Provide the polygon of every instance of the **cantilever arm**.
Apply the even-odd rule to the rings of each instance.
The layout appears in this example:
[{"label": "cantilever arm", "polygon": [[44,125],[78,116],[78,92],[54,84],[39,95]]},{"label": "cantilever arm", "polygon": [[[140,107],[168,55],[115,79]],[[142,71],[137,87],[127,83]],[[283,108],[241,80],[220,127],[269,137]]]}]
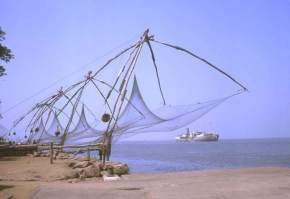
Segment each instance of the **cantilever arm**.
[{"label": "cantilever arm", "polygon": [[159,89],[163,100],[163,104],[165,105],[166,104],[163,92],[161,86],[160,78],[159,76],[158,69],[155,58],[154,52],[151,45],[150,40],[151,39],[147,36],[146,42],[150,50],[152,60],[154,65],[157,78],[158,82]]},{"label": "cantilever arm", "polygon": [[224,75],[233,81],[240,86],[243,90],[247,91],[248,89],[239,82],[236,80],[231,76],[219,68],[203,58],[202,58],[199,56],[181,47],[166,43],[155,40],[152,38],[151,37],[150,41],[153,41],[160,44],[182,51],[194,57],[207,64]]}]

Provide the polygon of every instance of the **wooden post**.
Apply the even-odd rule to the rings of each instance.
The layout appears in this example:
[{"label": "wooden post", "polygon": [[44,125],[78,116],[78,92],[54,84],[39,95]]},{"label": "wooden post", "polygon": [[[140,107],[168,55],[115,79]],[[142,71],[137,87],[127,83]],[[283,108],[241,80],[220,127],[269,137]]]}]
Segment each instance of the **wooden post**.
[{"label": "wooden post", "polygon": [[54,155],[53,148],[53,142],[51,142],[50,145],[50,164],[53,164],[53,153]]},{"label": "wooden post", "polygon": [[90,159],[90,148],[88,146],[87,151],[87,155],[89,161]]},{"label": "wooden post", "polygon": [[106,162],[106,146],[102,146],[102,162],[104,166]]},{"label": "wooden post", "polygon": [[100,162],[102,159],[102,150],[100,149],[98,149],[99,157]]},{"label": "wooden post", "polygon": [[54,155],[54,160],[58,159],[57,158],[57,154],[58,156],[59,150],[57,148]]}]

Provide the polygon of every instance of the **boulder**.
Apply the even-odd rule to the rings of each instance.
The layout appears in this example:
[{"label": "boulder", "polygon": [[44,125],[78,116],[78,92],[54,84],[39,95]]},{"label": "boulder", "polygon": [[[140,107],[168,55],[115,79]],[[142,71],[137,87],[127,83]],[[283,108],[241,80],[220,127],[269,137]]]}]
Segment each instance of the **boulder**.
[{"label": "boulder", "polygon": [[100,169],[101,168],[94,166],[96,165],[91,165],[83,169],[85,177],[87,178],[94,177],[99,177],[101,176]]},{"label": "boulder", "polygon": [[77,159],[80,161],[90,161],[91,158],[87,157],[81,157]]},{"label": "boulder", "polygon": [[72,168],[79,162],[77,161],[67,161],[66,164],[67,166]]},{"label": "boulder", "polygon": [[113,174],[112,173],[105,170],[104,170],[102,171],[101,172],[101,176],[113,176]]},{"label": "boulder", "polygon": [[101,169],[99,170],[103,170],[103,166],[102,162],[98,161],[91,161],[92,164],[99,168]]},{"label": "boulder", "polygon": [[65,173],[63,178],[61,179],[69,179],[78,178],[79,176],[79,171],[77,170],[70,170]]},{"label": "boulder", "polygon": [[74,170],[76,168],[84,168],[90,166],[91,164],[93,164],[88,161],[80,161],[82,162],[78,162],[73,166]]},{"label": "boulder", "polygon": [[113,165],[113,173],[120,176],[120,175],[127,174],[128,174],[129,170],[129,168],[127,164],[120,163],[120,164]]},{"label": "boulder", "polygon": [[78,168],[76,169],[78,172],[80,181],[81,180],[85,180],[86,176],[85,177],[85,172],[83,168]]},{"label": "boulder", "polygon": [[108,162],[107,162],[104,168],[104,170],[108,171],[109,173],[119,175],[128,174],[129,170],[129,168],[127,164],[120,163]]},{"label": "boulder", "polygon": [[113,175],[114,174],[113,170],[113,166],[111,165],[106,164],[103,168],[103,170],[107,172],[108,175]]}]

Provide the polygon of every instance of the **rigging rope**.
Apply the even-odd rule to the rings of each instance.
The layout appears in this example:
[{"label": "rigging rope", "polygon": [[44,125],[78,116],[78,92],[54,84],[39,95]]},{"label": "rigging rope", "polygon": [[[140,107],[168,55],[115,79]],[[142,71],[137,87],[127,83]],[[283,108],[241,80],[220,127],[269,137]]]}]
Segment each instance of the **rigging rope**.
[{"label": "rigging rope", "polygon": [[119,45],[108,51],[102,55],[95,58],[91,61],[86,64],[79,67],[74,71],[64,76],[50,84],[46,87],[43,88],[31,95],[25,98],[19,102],[3,111],[4,112],[0,112],[0,117],[1,119],[2,115],[6,114],[20,105],[26,102],[42,93],[47,90],[51,88],[61,82],[75,74],[78,73],[97,61],[102,58],[110,54],[116,50],[119,49],[129,43],[132,42],[133,39],[137,37],[135,34],[134,38],[131,39],[124,42]]}]

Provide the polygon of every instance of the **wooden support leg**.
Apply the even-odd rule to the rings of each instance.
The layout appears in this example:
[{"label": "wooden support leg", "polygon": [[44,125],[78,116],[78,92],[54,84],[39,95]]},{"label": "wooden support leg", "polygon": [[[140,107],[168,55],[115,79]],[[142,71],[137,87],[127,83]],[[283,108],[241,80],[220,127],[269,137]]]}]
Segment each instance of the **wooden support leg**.
[{"label": "wooden support leg", "polygon": [[87,151],[87,155],[89,161],[90,159],[90,148],[88,146]]},{"label": "wooden support leg", "polygon": [[51,142],[50,145],[50,164],[53,164],[53,153],[54,155],[53,148],[53,142]]},{"label": "wooden support leg", "polygon": [[102,162],[104,166],[106,162],[106,154],[107,156],[106,151],[106,147],[104,147],[102,151]]},{"label": "wooden support leg", "polygon": [[99,159],[101,162],[102,158],[102,150],[99,149],[98,151],[99,153]]}]

